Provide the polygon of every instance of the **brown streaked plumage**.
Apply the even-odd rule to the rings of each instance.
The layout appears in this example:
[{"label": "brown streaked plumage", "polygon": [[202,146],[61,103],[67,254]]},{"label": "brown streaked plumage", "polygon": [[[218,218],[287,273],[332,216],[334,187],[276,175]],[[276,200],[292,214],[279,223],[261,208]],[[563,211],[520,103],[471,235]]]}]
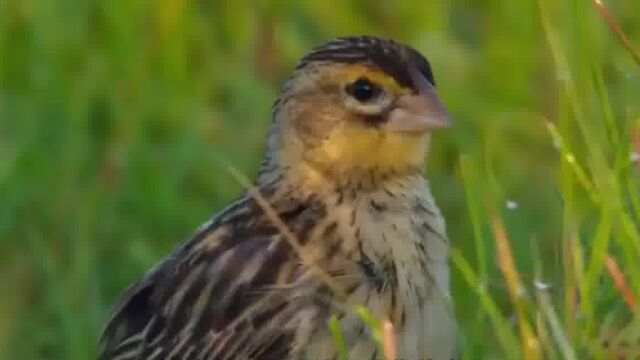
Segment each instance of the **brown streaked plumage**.
[{"label": "brown streaked plumage", "polygon": [[[433,76],[428,61],[415,50],[392,41],[369,37],[350,37],[333,40],[303,57],[274,107],[274,117],[264,162],[256,183],[258,197],[246,195],[222,211],[126,292],[103,333],[101,360],[166,359],[332,359],[338,355],[326,322],[333,314],[337,315],[352,359],[381,358],[367,328],[352,308],[365,304],[374,316],[388,319],[394,325],[398,357],[448,359],[454,356],[454,323],[449,294],[447,257],[449,247],[443,220],[421,172],[428,149],[431,130],[448,126],[448,115],[435,94]],[[295,238],[293,244],[280,225]]]}]

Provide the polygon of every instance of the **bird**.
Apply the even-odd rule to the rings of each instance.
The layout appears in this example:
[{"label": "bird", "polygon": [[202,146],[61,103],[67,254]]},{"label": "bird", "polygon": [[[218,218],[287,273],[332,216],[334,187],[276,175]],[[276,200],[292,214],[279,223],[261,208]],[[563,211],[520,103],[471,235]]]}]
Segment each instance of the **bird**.
[{"label": "bird", "polygon": [[[390,39],[364,35],[334,38],[304,54],[283,87],[272,109],[271,128],[266,138],[265,153],[255,180],[237,200],[214,216],[125,291],[109,317],[101,337],[99,360],[216,359],[307,359],[311,360],[343,358],[345,348],[349,359],[382,359],[384,355],[374,336],[375,330],[356,309],[365,309],[370,316],[390,324],[394,332],[392,343],[398,358],[411,359],[449,360],[455,357],[456,324],[449,282],[449,242],[443,217],[433,198],[424,170],[433,133],[452,126],[451,116],[436,92],[434,75],[429,61],[416,49]],[[337,333],[343,338],[343,347],[334,342]],[[328,326],[334,318],[338,333]]]}]

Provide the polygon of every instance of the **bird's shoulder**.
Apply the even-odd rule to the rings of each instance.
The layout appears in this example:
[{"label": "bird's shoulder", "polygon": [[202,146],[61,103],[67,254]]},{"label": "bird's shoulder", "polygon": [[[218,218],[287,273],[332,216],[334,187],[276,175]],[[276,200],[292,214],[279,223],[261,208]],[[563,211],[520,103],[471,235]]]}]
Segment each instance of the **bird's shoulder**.
[{"label": "bird's shoulder", "polygon": [[269,204],[268,209],[252,196],[245,196],[215,216],[190,239],[175,250],[127,291],[116,308],[103,334],[102,341],[103,346],[102,359],[139,359],[155,356],[166,358],[176,355],[191,359],[197,359],[219,352],[215,359],[223,359],[234,347],[245,346],[234,354],[245,353],[248,357],[273,358],[285,358],[290,349],[293,332],[289,333],[283,328],[265,333],[259,342],[243,338],[275,326],[283,327],[291,318],[292,306],[288,305],[287,298],[292,293],[286,291],[302,272],[296,254],[266,212],[272,212],[295,234],[304,234],[327,214],[322,203],[310,199],[300,199],[269,187],[263,187],[258,195]]}]

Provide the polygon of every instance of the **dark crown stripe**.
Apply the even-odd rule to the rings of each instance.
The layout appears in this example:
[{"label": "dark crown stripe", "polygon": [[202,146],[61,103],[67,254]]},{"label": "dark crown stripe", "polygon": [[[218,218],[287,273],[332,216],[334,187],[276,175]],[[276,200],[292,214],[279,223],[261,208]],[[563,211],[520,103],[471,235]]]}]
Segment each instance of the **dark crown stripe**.
[{"label": "dark crown stripe", "polygon": [[395,79],[400,85],[415,89],[408,70],[410,66],[415,66],[434,87],[435,81],[428,60],[413,48],[389,40],[366,36],[359,36],[334,39],[315,49],[301,59],[297,67],[301,69],[313,63],[320,62],[353,63],[361,63],[379,69]]}]

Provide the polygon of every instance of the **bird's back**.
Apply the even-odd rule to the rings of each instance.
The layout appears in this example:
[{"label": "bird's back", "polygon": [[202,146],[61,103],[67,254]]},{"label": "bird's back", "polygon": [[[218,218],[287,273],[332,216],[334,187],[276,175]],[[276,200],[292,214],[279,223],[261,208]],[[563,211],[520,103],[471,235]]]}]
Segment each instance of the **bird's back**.
[{"label": "bird's back", "polygon": [[[312,277],[308,277],[292,249],[253,199],[245,197],[224,211],[198,232],[196,236],[180,247],[127,291],[116,309],[103,334],[102,360],[153,359],[282,359],[289,358],[294,337],[303,320],[300,316],[302,310],[316,308],[313,298],[304,292],[321,293],[326,290]],[[302,203],[290,197],[270,202],[272,208],[291,230],[301,234],[323,216],[323,209],[317,202]],[[264,195],[274,195],[267,188]]]}]

